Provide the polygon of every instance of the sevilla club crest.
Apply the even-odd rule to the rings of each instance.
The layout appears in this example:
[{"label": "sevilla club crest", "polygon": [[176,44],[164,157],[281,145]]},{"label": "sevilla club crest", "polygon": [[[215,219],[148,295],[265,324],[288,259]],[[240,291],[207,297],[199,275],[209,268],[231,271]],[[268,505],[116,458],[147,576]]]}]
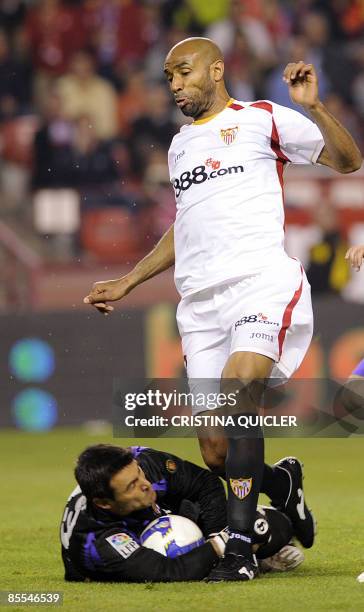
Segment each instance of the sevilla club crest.
[{"label": "sevilla club crest", "polygon": [[252,486],[252,478],[247,478],[231,479],[230,477],[230,486],[234,494],[241,500],[248,496],[251,490]]},{"label": "sevilla club crest", "polygon": [[238,126],[237,126],[229,128],[223,129],[220,130],[220,134],[225,143],[225,144],[230,145],[235,140],[237,133],[239,129]]}]

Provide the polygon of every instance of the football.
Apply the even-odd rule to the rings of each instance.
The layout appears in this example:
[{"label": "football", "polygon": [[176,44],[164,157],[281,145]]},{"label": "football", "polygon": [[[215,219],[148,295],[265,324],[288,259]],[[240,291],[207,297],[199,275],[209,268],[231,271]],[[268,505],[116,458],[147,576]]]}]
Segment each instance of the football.
[{"label": "football", "polygon": [[149,524],[140,536],[141,544],[146,547],[154,550],[167,557],[172,558],[182,555],[199,546],[205,542],[202,532],[196,524],[191,520],[181,516],[172,514],[160,517]]}]

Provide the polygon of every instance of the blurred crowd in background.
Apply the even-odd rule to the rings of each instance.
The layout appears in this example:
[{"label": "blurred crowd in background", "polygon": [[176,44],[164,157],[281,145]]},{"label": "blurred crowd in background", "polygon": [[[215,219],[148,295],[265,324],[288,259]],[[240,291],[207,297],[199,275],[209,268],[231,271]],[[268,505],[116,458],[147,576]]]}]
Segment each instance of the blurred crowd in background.
[{"label": "blurred crowd in background", "polygon": [[47,254],[66,259],[85,252],[116,260],[124,254],[128,260],[151,247],[173,221],[175,213],[174,194],[169,182],[166,154],[172,137],[186,119],[174,105],[163,75],[163,60],[171,46],[189,36],[208,36],[220,46],[225,56],[227,88],[232,97],[241,100],[269,99],[292,108],[286,85],[282,80],[282,70],[287,62],[303,60],[314,64],[319,74],[321,98],[332,112],[350,131],[364,151],[364,0],[58,0],[1,0],[0,13],[0,215],[33,228],[34,233],[52,246]]}]

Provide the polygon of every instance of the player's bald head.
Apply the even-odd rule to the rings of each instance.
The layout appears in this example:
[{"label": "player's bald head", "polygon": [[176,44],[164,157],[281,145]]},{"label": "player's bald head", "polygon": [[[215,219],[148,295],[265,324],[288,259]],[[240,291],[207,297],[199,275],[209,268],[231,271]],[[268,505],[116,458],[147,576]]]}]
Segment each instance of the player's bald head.
[{"label": "player's bald head", "polygon": [[167,55],[165,62],[167,63],[180,60],[186,57],[190,57],[194,56],[199,59],[203,59],[207,65],[219,60],[223,61],[223,56],[219,47],[210,39],[201,37],[191,37],[180,42],[173,46]]},{"label": "player's bald head", "polygon": [[164,70],[176,103],[184,114],[196,118],[225,103],[228,98],[223,78],[224,68],[222,52],[214,42],[206,38],[193,37],[183,40],[177,44],[170,50],[165,59]]}]

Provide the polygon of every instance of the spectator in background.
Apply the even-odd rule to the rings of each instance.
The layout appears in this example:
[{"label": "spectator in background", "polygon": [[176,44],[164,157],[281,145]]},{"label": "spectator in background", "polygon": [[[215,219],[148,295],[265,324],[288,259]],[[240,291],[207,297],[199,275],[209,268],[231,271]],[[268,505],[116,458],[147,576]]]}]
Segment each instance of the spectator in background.
[{"label": "spectator in background", "polygon": [[85,47],[85,32],[82,21],[80,8],[70,4],[63,3],[59,0],[38,0],[28,11],[26,19],[26,33],[29,43],[32,62],[35,72],[34,94],[37,103],[40,108],[53,78],[63,74],[67,68],[70,59],[76,50]]},{"label": "spectator in background", "polygon": [[186,0],[181,3],[177,3],[177,8],[174,14],[174,23],[184,29],[188,29],[191,33],[191,35],[201,35],[209,25],[217,21],[224,19],[228,12],[229,4],[230,0],[210,0],[203,2],[200,0]]},{"label": "spectator in background", "polygon": [[310,257],[306,271],[308,280],[311,286],[312,293],[340,293],[343,289],[349,280],[349,271],[344,257],[348,247],[342,236],[336,209],[329,203],[322,202],[313,209],[313,220],[317,223],[317,228],[321,234],[321,239],[310,248]]},{"label": "spectator in background", "polygon": [[[64,186],[80,189],[82,199],[82,212],[87,204],[99,206],[124,204],[133,214],[138,232],[158,236],[173,214],[170,185],[164,182],[166,155],[170,140],[185,119],[170,103],[168,95],[158,84],[165,55],[174,44],[196,33],[213,39],[224,51],[226,62],[226,75],[233,97],[244,100],[266,98],[291,107],[286,87],[282,81],[280,64],[301,59],[322,66],[320,77],[320,94],[327,105],[364,147],[364,44],[362,39],[364,17],[361,0],[300,0],[296,2],[284,0],[134,0],[4,0],[0,5],[0,142],[2,158],[0,168],[0,196],[2,208],[21,220],[22,211],[29,210],[29,186],[58,189]],[[155,226],[153,212],[157,206],[161,227]],[[34,175],[31,181],[32,151],[34,150]],[[144,224],[137,216],[140,211],[145,220]],[[310,238],[309,246],[315,242],[316,234]]]},{"label": "spectator in background", "polygon": [[286,39],[290,32],[290,25],[285,13],[283,5],[275,0],[255,0],[255,2],[243,3],[242,24],[242,28],[248,42],[249,46],[259,62],[260,69],[262,76],[269,70],[276,65],[278,58],[278,44],[281,39]]},{"label": "spectator in background", "polygon": [[147,89],[147,85],[145,81],[145,75],[144,71],[140,69],[128,74],[128,78],[124,89],[118,97],[117,109],[118,115],[118,125],[119,135],[126,138],[130,133],[132,123],[136,121],[139,117],[145,113],[147,109],[147,104],[145,98],[145,93]]},{"label": "spectator in background", "polygon": [[43,124],[36,134],[34,144],[34,166],[33,185],[34,189],[45,188],[75,188],[79,190],[90,188],[91,189],[97,185],[108,185],[119,178],[110,143],[98,140],[94,131],[89,129],[90,119],[86,116],[80,117],[74,121],[67,119],[62,109],[62,105],[59,95],[55,92],[50,92]]},{"label": "spectator in background", "polygon": [[223,51],[225,58],[227,79],[234,97],[243,100],[249,100],[259,97],[266,97],[260,83],[265,80],[267,73],[278,63],[278,52],[283,40],[286,41],[291,28],[290,21],[281,5],[275,0],[262,1],[258,0],[248,3],[238,0],[231,0],[228,15],[223,19],[211,24],[206,31],[206,36],[214,40]]},{"label": "spectator in background", "polygon": [[364,30],[364,15],[363,4],[362,0],[353,0],[355,1],[344,3],[346,6],[343,12],[341,21],[343,29],[348,38],[353,38],[362,37]]},{"label": "spectator in background", "polygon": [[11,52],[8,39],[4,30],[0,30],[0,121],[11,118],[24,113],[31,107],[31,81],[32,73],[31,66],[28,61],[23,58],[17,58],[15,54]]},{"label": "spectator in background", "polygon": [[[304,35],[299,35],[290,40],[282,56],[281,62],[270,74],[265,83],[262,83],[262,97],[274,101],[279,104],[297,110],[297,106],[293,104],[288,92],[286,85],[282,80],[282,71],[287,63],[292,62],[303,61],[307,63],[314,63],[315,59],[316,65],[321,66],[321,58],[318,58],[313,55],[307,39]],[[325,74],[320,70],[319,91],[320,98],[325,100],[330,86]]]},{"label": "spectator in background", "polygon": [[16,29],[23,24],[25,17],[27,8],[25,7],[28,3],[23,0],[3,0],[0,4],[0,25],[4,28],[5,32],[11,36]]},{"label": "spectator in background", "polygon": [[355,46],[353,54],[356,65],[356,74],[354,78],[352,91],[353,93],[353,99],[355,106],[356,111],[363,120],[364,118],[364,42],[362,41]]},{"label": "spectator in background", "polygon": [[90,120],[86,115],[75,121],[72,135],[72,139],[70,155],[70,171],[71,185],[79,191],[82,198],[83,207],[94,205],[103,206],[107,204],[113,204],[112,199],[118,199],[118,191],[117,186],[113,184],[118,180],[119,176],[116,164],[113,157],[111,144],[106,141],[98,140],[93,130],[89,128]]},{"label": "spectator in background", "polygon": [[[232,0],[229,7],[229,14],[223,19],[212,23],[206,31],[206,36],[216,42],[221,48],[226,58],[236,52],[235,42],[237,32],[244,37],[250,55],[256,58],[256,69],[266,70],[276,63],[277,57],[276,46],[280,36],[287,36],[289,25],[281,6],[273,0],[262,2],[258,1],[247,3],[242,0]],[[227,70],[230,65],[227,61]]]},{"label": "spectator in background", "polygon": [[347,48],[341,43],[337,41],[333,44],[329,21],[324,12],[315,10],[310,10],[302,19],[298,25],[299,31],[305,38],[307,49],[307,55],[309,62],[314,64],[318,68],[320,75],[324,74],[330,83],[330,86],[345,99],[350,102],[350,94],[351,86],[354,75],[354,66],[347,53]]},{"label": "spectator in background", "polygon": [[149,222],[148,225],[152,240],[152,244],[161,238],[174,221],[175,217],[175,199],[173,190],[170,182],[167,164],[165,162],[165,153],[160,151],[156,151],[149,157],[149,163],[145,170],[143,186],[146,195],[148,199],[148,206],[144,213],[145,220]]},{"label": "spectator in background", "polygon": [[167,153],[170,143],[177,130],[175,123],[171,120],[170,103],[170,98],[164,85],[160,84],[156,84],[148,87],[146,94],[146,102],[147,109],[144,115],[140,117],[132,124],[129,141],[131,156],[132,169],[135,175],[141,178],[149,162],[150,155],[158,148]]},{"label": "spectator in background", "polygon": [[168,50],[176,44],[190,35],[189,31],[173,25],[167,31],[162,34],[164,34],[151,48],[145,58],[143,63],[146,75],[148,75],[149,82],[159,82],[161,75],[161,67]]},{"label": "spectator in background", "polygon": [[158,3],[146,4],[129,0],[95,0],[83,3],[83,19],[88,35],[88,42],[94,52],[100,73],[115,83],[115,66],[121,66],[125,70],[129,70],[133,66],[140,64],[149,48],[158,37],[160,20]]},{"label": "spectator in background", "polygon": [[227,69],[226,73],[229,90],[234,98],[238,100],[253,100],[257,97],[255,92],[259,81],[259,68],[258,63],[248,44],[247,40],[243,32],[239,30],[236,30],[232,41],[233,43],[232,49],[226,54],[226,61]]},{"label": "spectator in background", "polygon": [[205,33],[206,37],[212,39],[221,49],[224,56],[227,57],[234,49],[234,42],[236,33],[241,31],[243,16],[243,9],[241,0],[231,0],[227,15],[222,19],[215,21],[208,26]]},{"label": "spectator in background", "polygon": [[101,139],[111,139],[116,137],[118,133],[117,110],[117,95],[115,90],[109,82],[96,74],[94,59],[89,52],[83,50],[77,52],[72,58],[69,71],[57,81],[57,90],[60,97],[62,111],[65,117],[71,120],[75,120],[82,116],[88,116],[90,120],[90,130],[95,131],[95,137]]},{"label": "spectator in background", "polygon": [[338,119],[351,134],[355,135],[356,141],[362,152],[364,151],[364,135],[363,126],[347,102],[337,93],[330,93],[324,100],[324,102],[329,111]]},{"label": "spectator in background", "polygon": [[90,121],[88,117],[80,117],[73,122],[64,116],[60,99],[56,92],[50,92],[43,124],[36,135],[34,145],[33,206],[35,227],[39,234],[46,237],[50,256],[64,259],[77,253],[80,247],[78,233],[82,225],[80,215],[84,213],[86,208],[95,206],[100,208],[113,204],[124,204],[125,200],[118,189],[119,176],[116,164],[113,158],[111,144],[107,141],[98,140],[94,131],[89,129]]},{"label": "spectator in background", "polygon": [[[19,219],[25,219],[28,208],[29,187],[31,180],[32,152],[32,141],[38,126],[38,117],[32,114],[32,66],[25,47],[22,27],[15,29],[11,28],[11,38],[4,30],[0,28],[0,150],[1,154],[0,167],[0,195],[1,211]],[[6,7],[3,2],[2,13]]]},{"label": "spectator in background", "polygon": [[33,189],[50,188],[54,188],[70,186],[71,182],[71,170],[70,166],[71,150],[73,135],[73,125],[71,121],[65,118],[61,105],[60,99],[56,92],[50,91],[47,97],[47,101],[44,109],[43,120],[35,136],[33,150]]},{"label": "spectator in background", "polygon": [[325,13],[330,22],[335,39],[350,40],[361,37],[363,33],[364,25],[364,13],[362,0],[339,0],[328,2],[325,0],[318,0],[315,4],[319,10]]}]

